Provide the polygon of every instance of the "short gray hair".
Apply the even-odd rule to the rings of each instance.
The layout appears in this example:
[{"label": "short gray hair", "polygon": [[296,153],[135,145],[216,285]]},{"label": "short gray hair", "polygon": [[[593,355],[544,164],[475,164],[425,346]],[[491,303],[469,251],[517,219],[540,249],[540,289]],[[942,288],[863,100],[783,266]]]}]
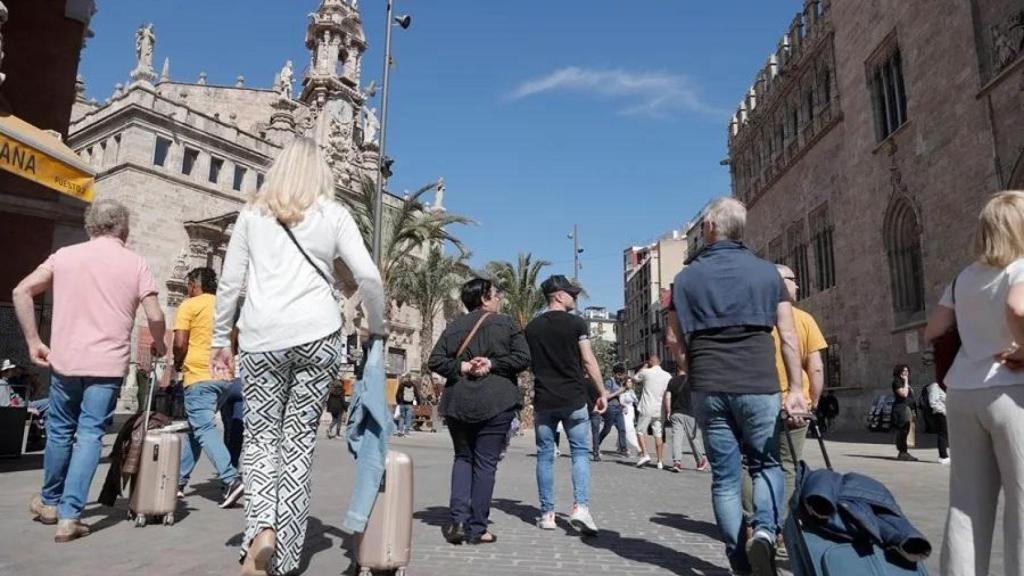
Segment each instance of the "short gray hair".
[{"label": "short gray hair", "polygon": [[90,237],[112,236],[124,239],[128,236],[129,226],[129,211],[122,203],[111,199],[102,199],[94,202],[87,210],[85,214],[85,229]]},{"label": "short gray hair", "polygon": [[713,223],[716,232],[719,239],[736,240],[742,240],[745,228],[747,212],[745,207],[740,201],[730,197],[719,197],[711,202],[704,217],[706,221]]}]

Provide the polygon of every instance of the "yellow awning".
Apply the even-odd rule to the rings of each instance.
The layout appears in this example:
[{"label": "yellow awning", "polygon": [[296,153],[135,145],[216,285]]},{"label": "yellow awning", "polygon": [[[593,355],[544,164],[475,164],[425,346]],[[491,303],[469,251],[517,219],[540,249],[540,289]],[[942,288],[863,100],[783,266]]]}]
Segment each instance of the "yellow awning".
[{"label": "yellow awning", "polygon": [[13,115],[0,116],[0,170],[5,170],[72,197],[88,202],[93,201],[94,191],[94,170],[61,141],[61,140]]}]

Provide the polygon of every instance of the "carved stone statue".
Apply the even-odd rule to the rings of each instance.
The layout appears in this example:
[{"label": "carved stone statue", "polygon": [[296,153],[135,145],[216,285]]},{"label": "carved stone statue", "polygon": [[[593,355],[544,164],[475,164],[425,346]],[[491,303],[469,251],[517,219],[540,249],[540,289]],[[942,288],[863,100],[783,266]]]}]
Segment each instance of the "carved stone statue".
[{"label": "carved stone statue", "polygon": [[991,28],[991,33],[995,68],[996,72],[1000,71],[1014,61],[1018,57],[1018,52],[1008,36],[1001,30],[999,26],[993,25]]},{"label": "carved stone statue", "polygon": [[139,28],[136,34],[136,48],[137,70],[153,70],[153,55],[156,39],[153,24],[148,24]]},{"label": "carved stone statue", "polygon": [[380,127],[380,123],[376,115],[376,109],[363,106],[363,140],[364,144],[377,143],[377,137]]},{"label": "carved stone statue", "polygon": [[153,82],[157,79],[157,75],[153,66],[153,56],[156,39],[153,24],[148,24],[140,27],[136,33],[136,65],[130,76],[133,81]]},{"label": "carved stone statue", "polygon": [[289,59],[279,73],[276,88],[280,92],[282,97],[291,98],[292,96],[292,87],[294,75],[292,61]]}]

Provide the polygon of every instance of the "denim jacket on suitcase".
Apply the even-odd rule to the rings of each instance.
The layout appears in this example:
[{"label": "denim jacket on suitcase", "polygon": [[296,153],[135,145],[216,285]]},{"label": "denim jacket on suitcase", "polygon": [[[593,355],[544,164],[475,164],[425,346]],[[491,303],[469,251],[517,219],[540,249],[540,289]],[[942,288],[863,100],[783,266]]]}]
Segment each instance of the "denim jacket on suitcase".
[{"label": "denim jacket on suitcase", "polygon": [[394,427],[392,416],[385,399],[385,366],[382,340],[375,339],[368,350],[362,378],[357,382],[350,409],[347,430],[347,442],[350,453],[356,458],[357,464],[355,484],[343,527],[359,533],[364,531],[374,504],[384,475],[389,439]]}]

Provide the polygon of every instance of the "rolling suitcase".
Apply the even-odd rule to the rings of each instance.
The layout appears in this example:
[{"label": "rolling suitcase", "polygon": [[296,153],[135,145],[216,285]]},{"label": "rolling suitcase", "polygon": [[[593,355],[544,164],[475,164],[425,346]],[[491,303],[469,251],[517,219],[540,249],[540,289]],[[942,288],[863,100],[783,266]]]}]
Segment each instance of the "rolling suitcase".
[{"label": "rolling suitcase", "polygon": [[384,570],[395,571],[396,576],[404,576],[411,557],[413,498],[413,466],[411,458],[405,453],[389,451],[387,455],[384,478],[365,530],[358,539],[357,559],[360,576],[369,576],[373,571]]},{"label": "rolling suitcase", "polygon": [[174,513],[177,505],[176,496],[180,468],[181,448],[181,438],[179,434],[158,430],[148,430],[148,426],[154,391],[157,387],[158,371],[153,369],[151,376],[143,430],[147,430],[143,443],[138,472],[133,476],[129,506],[129,519],[134,519],[136,527],[146,526],[148,517],[159,517],[164,525],[174,525]]},{"label": "rolling suitcase", "polygon": [[[790,512],[783,526],[783,536],[794,576],[928,576],[924,561],[914,563],[887,552],[869,540],[840,540],[816,528],[813,523],[806,521],[799,509],[799,498],[797,494],[790,504]],[[833,468],[815,417],[809,414],[804,416],[809,422],[809,432],[816,437],[824,458],[824,462],[829,471]],[[784,425],[786,440],[790,445],[791,453],[796,454],[790,430]],[[797,491],[801,485],[801,471],[806,469],[802,461],[798,467]]]}]

